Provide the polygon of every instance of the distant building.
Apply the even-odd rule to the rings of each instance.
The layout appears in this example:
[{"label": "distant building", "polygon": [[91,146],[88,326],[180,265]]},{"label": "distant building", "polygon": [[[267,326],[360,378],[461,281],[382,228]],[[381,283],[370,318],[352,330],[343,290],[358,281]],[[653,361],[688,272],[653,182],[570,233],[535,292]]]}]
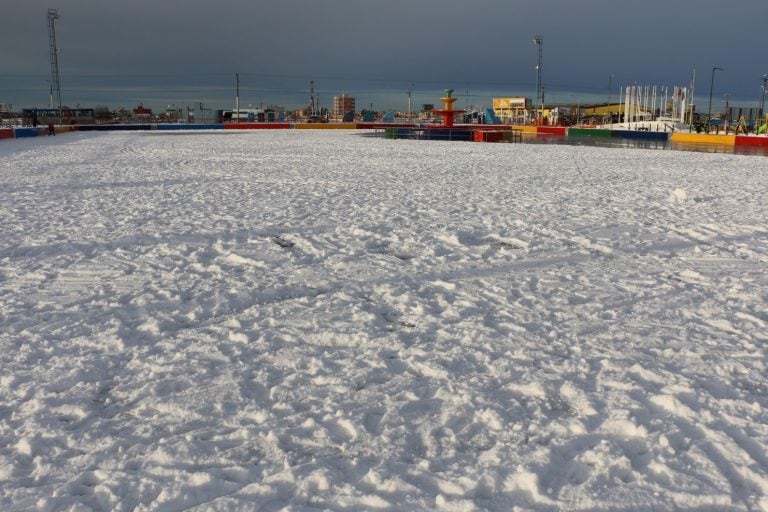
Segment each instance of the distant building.
[{"label": "distant building", "polygon": [[347,113],[351,112],[355,112],[355,98],[347,95],[343,94],[340,96],[334,96],[333,98],[332,117],[340,119],[344,117]]},{"label": "distant building", "polygon": [[133,109],[133,116],[137,119],[150,119],[152,116],[152,109],[144,107],[142,103]]},{"label": "distant building", "polygon": [[520,97],[504,97],[502,98],[493,98],[492,105],[495,115],[504,122],[508,123],[525,124],[525,120],[527,113],[531,108],[531,103],[528,98]]},{"label": "distant building", "polygon": [[36,109],[23,109],[22,114],[24,120],[24,124],[30,124],[33,126],[53,124],[69,125],[88,124],[94,124],[96,119],[95,110],[91,108],[70,108],[66,106],[62,106],[61,110],[54,108]]}]

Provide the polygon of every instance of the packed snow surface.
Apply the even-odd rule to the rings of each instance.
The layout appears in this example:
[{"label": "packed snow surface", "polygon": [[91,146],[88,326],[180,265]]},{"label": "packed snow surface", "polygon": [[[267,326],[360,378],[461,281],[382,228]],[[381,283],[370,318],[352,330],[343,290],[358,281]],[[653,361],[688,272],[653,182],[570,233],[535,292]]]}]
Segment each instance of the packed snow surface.
[{"label": "packed snow surface", "polygon": [[43,139],[4,141],[0,147],[0,505],[1,511],[378,510],[678,510],[715,511],[768,510],[768,157],[586,147],[385,140],[351,132],[294,130],[261,132],[74,134]]}]

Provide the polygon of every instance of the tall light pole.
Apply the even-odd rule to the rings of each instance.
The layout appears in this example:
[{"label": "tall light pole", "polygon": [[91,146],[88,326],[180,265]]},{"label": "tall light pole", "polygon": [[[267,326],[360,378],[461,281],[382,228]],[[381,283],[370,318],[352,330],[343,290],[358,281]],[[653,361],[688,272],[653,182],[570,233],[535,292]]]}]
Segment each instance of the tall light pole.
[{"label": "tall light pole", "polygon": [[408,92],[408,122],[410,123],[412,116],[412,100],[411,89],[409,89]]},{"label": "tall light pole", "polygon": [[235,107],[236,111],[236,123],[240,123],[240,88],[239,73],[235,73],[236,85],[236,103]]},{"label": "tall light pole", "polygon": [[314,82],[312,79],[310,82],[310,118],[312,118],[316,116],[316,101],[314,87]]},{"label": "tall light pole", "polygon": [[612,83],[612,80],[614,76],[615,75],[611,74],[609,75],[608,86],[608,103],[609,107],[611,103]]},{"label": "tall light pole", "polygon": [[[766,116],[764,108],[765,108],[765,97],[768,90],[768,75],[764,74],[762,77],[763,82],[761,100],[760,114],[764,120]],[[759,123],[755,123],[758,125],[755,131],[759,130]],[[768,135],[768,130],[766,130],[766,135]]]},{"label": "tall light pole", "polygon": [[713,87],[715,71],[721,71],[725,69],[718,67],[713,67],[712,69],[710,89],[709,100],[709,104],[707,122],[707,133],[709,132],[711,119],[712,99]]},{"label": "tall light pole", "polygon": [[610,119],[611,124],[613,121],[612,117],[611,104],[612,82],[614,75],[610,73],[608,83],[608,112]]},{"label": "tall light pole", "polygon": [[[540,34],[534,37],[533,42],[537,45],[538,49],[537,81],[536,94],[536,108],[541,110],[543,116],[543,98],[541,93],[542,81],[542,71],[543,49],[543,38]],[[539,125],[539,112],[536,115],[536,124]]]}]

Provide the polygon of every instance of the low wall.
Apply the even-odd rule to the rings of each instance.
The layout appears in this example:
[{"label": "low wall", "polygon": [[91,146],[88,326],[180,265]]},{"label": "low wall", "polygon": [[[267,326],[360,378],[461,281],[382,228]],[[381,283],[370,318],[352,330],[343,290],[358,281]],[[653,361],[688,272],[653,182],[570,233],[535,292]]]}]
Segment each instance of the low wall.
[{"label": "low wall", "polygon": [[650,140],[665,141],[669,139],[669,132],[640,131],[631,130],[614,130],[612,136],[615,138],[644,140]]},{"label": "low wall", "polygon": [[113,124],[109,125],[79,125],[79,131],[130,131],[151,130],[156,128],[156,125],[148,124]]},{"label": "low wall", "polygon": [[194,130],[219,130],[224,129],[224,126],[220,124],[158,124],[156,128],[163,131]]},{"label": "low wall", "polygon": [[292,128],[292,125],[288,123],[229,123],[222,125],[225,130],[242,130],[265,129],[288,129]]},{"label": "low wall", "polygon": [[568,136],[580,136],[600,138],[609,138],[613,137],[613,131],[608,129],[586,128],[568,128]]},{"label": "low wall", "polygon": [[[494,142],[501,137],[498,132],[513,131],[530,135],[565,135],[572,137],[621,138],[647,140],[669,140],[673,143],[688,144],[706,144],[732,146],[768,147],[768,136],[711,134],[674,132],[675,133],[626,130],[613,130],[590,128],[568,128],[556,126],[502,125],[461,125],[441,134],[439,125],[430,128],[438,132],[421,138],[429,138],[435,140],[472,140]],[[56,134],[77,131],[126,131],[149,130],[172,131],[237,129],[242,130],[287,129],[314,129],[325,130],[344,129],[348,130],[361,129],[399,129],[414,130],[419,129],[416,125],[396,123],[259,123],[200,124],[148,124],[79,125],[55,126]],[[0,139],[22,138],[48,135],[47,127],[0,128]],[[392,138],[404,138],[404,134],[392,132]],[[484,131],[495,132],[486,136],[479,133]]]},{"label": "low wall", "polygon": [[418,127],[414,124],[406,123],[355,123],[355,129],[377,129],[400,128],[414,128]]},{"label": "low wall", "polygon": [[295,129],[321,129],[325,130],[332,129],[356,129],[357,125],[354,123],[295,123],[294,126]]},{"label": "low wall", "polygon": [[60,126],[55,126],[55,132],[56,134],[73,132],[75,131],[79,131],[79,126],[77,125],[58,125]]},{"label": "low wall", "polygon": [[47,134],[47,128],[13,128],[15,138],[20,138],[35,137],[39,135]]},{"label": "low wall", "polygon": [[474,142],[502,142],[505,140],[505,136],[511,131],[507,130],[498,130],[494,131],[488,130],[477,130],[473,132],[474,134]]},{"label": "low wall", "polygon": [[537,126],[536,129],[536,133],[543,134],[555,135],[559,135],[566,136],[566,127],[556,126]]},{"label": "low wall", "polygon": [[735,136],[735,146],[767,147],[768,147],[768,136],[764,136]]},{"label": "low wall", "polygon": [[685,133],[676,132],[671,134],[670,140],[674,143],[703,144],[714,144],[730,146],[734,146],[736,137],[735,135],[721,135],[711,134]]}]

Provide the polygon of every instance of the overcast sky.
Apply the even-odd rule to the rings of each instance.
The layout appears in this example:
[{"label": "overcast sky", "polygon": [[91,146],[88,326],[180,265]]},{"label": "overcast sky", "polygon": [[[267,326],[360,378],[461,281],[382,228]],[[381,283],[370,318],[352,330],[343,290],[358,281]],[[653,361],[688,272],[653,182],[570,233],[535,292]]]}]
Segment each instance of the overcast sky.
[{"label": "overcast sky", "polygon": [[535,95],[537,52],[532,36],[543,35],[543,77],[548,101],[585,101],[607,99],[610,81],[615,99],[620,85],[688,85],[696,68],[696,97],[708,96],[713,66],[726,68],[715,75],[715,104],[731,92],[731,102],[758,103],[763,75],[768,73],[768,0],[481,0],[129,0],[0,0],[0,102],[26,106],[47,104],[50,70],[46,10],[55,7],[61,17],[56,22],[62,94],[65,103],[154,103],[194,101],[227,102],[233,95],[235,71],[240,74],[243,102],[279,103],[291,107],[306,103],[309,80],[314,79],[324,100],[344,91],[359,98],[357,103],[380,102],[391,108],[404,108],[410,88],[416,101],[437,102],[434,91],[452,87],[478,104],[491,102],[485,92]]}]

